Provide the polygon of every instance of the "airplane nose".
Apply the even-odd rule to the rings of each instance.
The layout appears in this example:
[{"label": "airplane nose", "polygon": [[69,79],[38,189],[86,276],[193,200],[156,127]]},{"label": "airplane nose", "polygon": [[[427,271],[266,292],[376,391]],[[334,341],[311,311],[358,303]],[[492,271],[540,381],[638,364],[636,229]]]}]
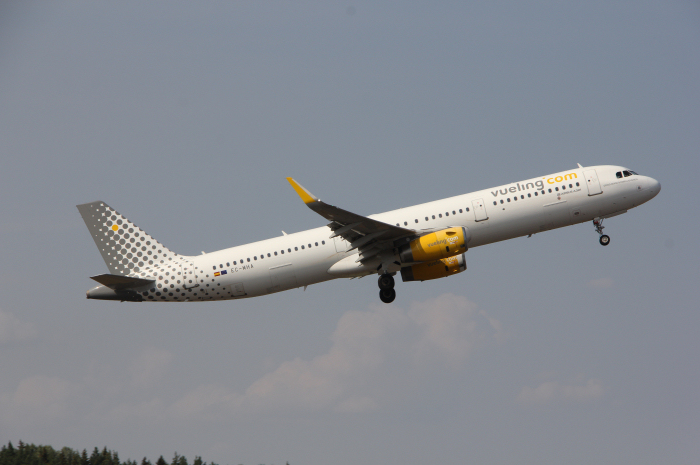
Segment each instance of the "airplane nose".
[{"label": "airplane nose", "polygon": [[650,194],[650,198],[652,198],[659,194],[661,188],[660,183],[660,182],[655,179],[651,178],[648,178],[647,185],[647,186],[644,190]]}]

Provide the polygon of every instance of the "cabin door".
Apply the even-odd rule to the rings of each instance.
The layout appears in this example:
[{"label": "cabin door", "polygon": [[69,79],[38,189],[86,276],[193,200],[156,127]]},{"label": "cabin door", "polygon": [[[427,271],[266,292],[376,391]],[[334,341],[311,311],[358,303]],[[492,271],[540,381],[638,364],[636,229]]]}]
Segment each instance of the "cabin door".
[{"label": "cabin door", "polygon": [[343,253],[350,249],[350,243],[340,236],[335,236],[334,239],[334,243],[336,250],[336,252],[341,253]]},{"label": "cabin door", "polygon": [[475,217],[475,221],[480,222],[478,221],[483,221],[489,219],[485,209],[485,205],[483,199],[472,200],[473,209]]},{"label": "cabin door", "polygon": [[584,177],[585,175],[588,191],[588,195],[591,196],[596,195],[602,193],[602,189],[595,169],[591,169],[593,170],[588,170],[584,171]]},{"label": "cabin door", "polygon": [[182,262],[183,288],[190,290],[194,288],[199,287],[196,276],[196,271],[193,262],[189,261]]}]

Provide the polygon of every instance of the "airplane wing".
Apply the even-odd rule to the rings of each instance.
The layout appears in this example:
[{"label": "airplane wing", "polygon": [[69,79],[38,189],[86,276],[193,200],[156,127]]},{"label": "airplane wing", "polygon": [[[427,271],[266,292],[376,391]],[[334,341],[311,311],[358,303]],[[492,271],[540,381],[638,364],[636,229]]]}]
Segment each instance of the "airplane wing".
[{"label": "airplane wing", "polygon": [[287,180],[308,207],[331,222],[327,225],[333,232],[330,238],[340,236],[350,243],[351,250],[360,249],[361,256],[358,261],[366,261],[384,249],[393,247],[396,240],[417,236],[417,231],[392,225],[350,212],[323,202],[316,197],[292,178],[288,176]]}]

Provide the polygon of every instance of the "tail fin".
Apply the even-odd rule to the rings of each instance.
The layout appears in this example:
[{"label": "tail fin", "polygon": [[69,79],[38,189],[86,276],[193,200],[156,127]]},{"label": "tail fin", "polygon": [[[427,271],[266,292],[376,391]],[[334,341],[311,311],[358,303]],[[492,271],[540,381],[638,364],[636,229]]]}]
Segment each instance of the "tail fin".
[{"label": "tail fin", "polygon": [[128,275],[134,273],[138,273],[143,269],[165,260],[171,260],[178,256],[105,203],[100,201],[76,205],[111,274],[116,275]]}]

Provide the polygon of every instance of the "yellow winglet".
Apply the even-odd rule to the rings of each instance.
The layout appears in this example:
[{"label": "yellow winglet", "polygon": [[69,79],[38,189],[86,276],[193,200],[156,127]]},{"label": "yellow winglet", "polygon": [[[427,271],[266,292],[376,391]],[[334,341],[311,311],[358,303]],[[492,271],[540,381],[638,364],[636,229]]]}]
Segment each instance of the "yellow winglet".
[{"label": "yellow winglet", "polygon": [[296,192],[301,198],[305,204],[309,204],[320,200],[312,194],[298,183],[291,177],[286,177],[287,181],[289,182]]}]

